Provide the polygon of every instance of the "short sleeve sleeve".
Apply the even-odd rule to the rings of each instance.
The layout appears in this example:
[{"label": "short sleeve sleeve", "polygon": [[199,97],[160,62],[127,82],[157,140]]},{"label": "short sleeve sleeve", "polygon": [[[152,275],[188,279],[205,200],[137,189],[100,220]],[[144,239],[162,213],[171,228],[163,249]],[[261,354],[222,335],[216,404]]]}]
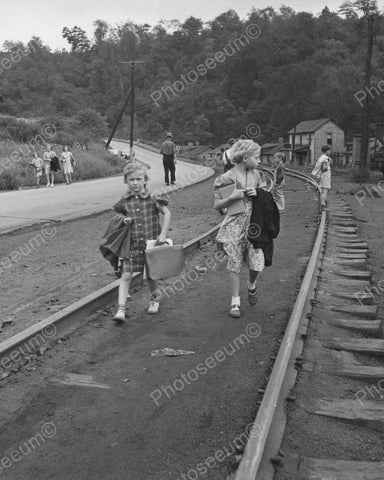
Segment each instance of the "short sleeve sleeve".
[{"label": "short sleeve sleeve", "polygon": [[160,196],[155,195],[151,195],[152,200],[154,201],[157,207],[162,207],[167,206],[169,202],[167,198]]},{"label": "short sleeve sleeve", "polygon": [[219,188],[228,185],[233,184],[235,183],[235,179],[233,177],[232,170],[230,170],[225,173],[219,176],[215,179],[214,186],[214,199],[220,199],[222,198],[219,191]]},{"label": "short sleeve sleeve", "polygon": [[125,215],[126,214],[125,203],[123,199],[121,199],[112,207],[115,212]]}]

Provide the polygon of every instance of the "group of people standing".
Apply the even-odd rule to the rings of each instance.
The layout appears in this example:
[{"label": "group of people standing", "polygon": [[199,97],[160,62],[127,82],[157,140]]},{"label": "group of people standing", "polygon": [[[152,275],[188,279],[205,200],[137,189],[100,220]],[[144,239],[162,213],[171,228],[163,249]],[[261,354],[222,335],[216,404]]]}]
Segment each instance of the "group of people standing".
[{"label": "group of people standing", "polygon": [[55,173],[61,170],[60,164],[62,164],[66,183],[68,185],[72,183],[72,179],[73,169],[76,163],[72,153],[68,145],[64,145],[60,158],[56,154],[51,145],[47,145],[47,147],[43,154],[43,158],[40,157],[38,153],[34,153],[32,158],[29,163],[33,166],[35,170],[36,186],[40,186],[40,182],[44,172],[46,177],[47,187],[54,187],[55,177]]}]

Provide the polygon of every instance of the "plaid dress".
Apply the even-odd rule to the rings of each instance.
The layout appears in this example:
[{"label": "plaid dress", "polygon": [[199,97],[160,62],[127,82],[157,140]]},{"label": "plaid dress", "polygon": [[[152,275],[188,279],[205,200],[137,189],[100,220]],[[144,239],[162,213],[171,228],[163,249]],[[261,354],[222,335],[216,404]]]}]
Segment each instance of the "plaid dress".
[{"label": "plaid dress", "polygon": [[114,205],[113,210],[125,217],[129,217],[133,219],[130,226],[130,244],[129,257],[120,257],[122,261],[122,272],[130,273],[137,272],[142,272],[145,264],[145,252],[147,240],[151,240],[156,239],[161,232],[161,227],[159,215],[160,211],[159,207],[168,205],[168,201],[150,194],[147,190],[137,195],[129,191]]}]

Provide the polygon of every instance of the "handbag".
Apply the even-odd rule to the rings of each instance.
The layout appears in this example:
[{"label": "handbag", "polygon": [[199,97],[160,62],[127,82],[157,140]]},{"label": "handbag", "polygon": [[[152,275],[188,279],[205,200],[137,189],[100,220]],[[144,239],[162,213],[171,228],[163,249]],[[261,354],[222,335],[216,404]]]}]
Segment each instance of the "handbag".
[{"label": "handbag", "polygon": [[173,245],[166,244],[162,245],[150,247],[145,250],[146,262],[148,277],[153,280],[165,279],[171,277],[180,275],[184,268],[185,261],[183,245],[181,244]]},{"label": "handbag", "polygon": [[321,172],[325,172],[328,171],[328,162],[326,161],[324,161],[321,166]]}]

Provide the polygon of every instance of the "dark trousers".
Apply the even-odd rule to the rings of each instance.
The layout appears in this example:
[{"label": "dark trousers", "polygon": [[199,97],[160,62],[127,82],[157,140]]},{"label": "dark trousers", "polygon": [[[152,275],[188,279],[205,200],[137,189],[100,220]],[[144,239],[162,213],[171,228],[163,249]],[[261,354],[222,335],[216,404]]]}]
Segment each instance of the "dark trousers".
[{"label": "dark trousers", "polygon": [[163,162],[165,178],[165,183],[167,184],[171,183],[169,181],[169,174],[170,172],[171,182],[175,182],[176,181],[175,176],[175,168],[174,155],[163,155]]}]

